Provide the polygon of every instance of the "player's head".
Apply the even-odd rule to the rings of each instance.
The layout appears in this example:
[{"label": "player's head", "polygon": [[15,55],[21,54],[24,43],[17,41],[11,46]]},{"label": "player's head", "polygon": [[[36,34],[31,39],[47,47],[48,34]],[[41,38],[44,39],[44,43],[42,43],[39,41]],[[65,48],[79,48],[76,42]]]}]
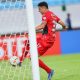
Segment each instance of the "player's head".
[{"label": "player's head", "polygon": [[47,2],[41,2],[38,4],[39,12],[42,14],[44,14],[47,9],[48,11],[48,6]]}]

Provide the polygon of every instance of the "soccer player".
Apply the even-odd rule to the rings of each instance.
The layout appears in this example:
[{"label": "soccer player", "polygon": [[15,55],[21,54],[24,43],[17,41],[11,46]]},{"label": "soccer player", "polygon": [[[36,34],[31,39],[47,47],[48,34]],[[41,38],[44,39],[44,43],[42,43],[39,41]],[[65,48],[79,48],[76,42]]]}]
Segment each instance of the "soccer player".
[{"label": "soccer player", "polygon": [[[63,29],[66,29],[66,25],[61,21],[61,19],[56,16],[53,12],[48,9],[48,4],[45,2],[41,2],[38,4],[39,12],[41,13],[42,17],[42,23],[36,27],[36,30],[41,30],[42,28],[43,32],[42,30],[42,35],[41,36],[37,38],[37,42],[38,48],[37,46],[38,52],[39,54],[37,55],[41,56],[50,48],[52,47],[55,41],[55,35],[56,37],[55,32],[56,24],[54,23],[60,23],[58,24],[62,25]],[[48,73],[48,80],[52,80],[51,79],[54,73],[54,70],[53,70],[44,63],[43,62],[43,61],[39,59],[39,66],[43,69]]]}]

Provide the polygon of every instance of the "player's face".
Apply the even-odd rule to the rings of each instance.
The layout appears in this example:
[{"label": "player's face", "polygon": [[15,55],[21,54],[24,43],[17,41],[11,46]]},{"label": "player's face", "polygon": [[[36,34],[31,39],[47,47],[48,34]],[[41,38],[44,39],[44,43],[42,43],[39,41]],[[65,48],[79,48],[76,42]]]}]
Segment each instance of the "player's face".
[{"label": "player's face", "polygon": [[39,12],[43,15],[45,12],[45,8],[43,7],[39,7]]}]

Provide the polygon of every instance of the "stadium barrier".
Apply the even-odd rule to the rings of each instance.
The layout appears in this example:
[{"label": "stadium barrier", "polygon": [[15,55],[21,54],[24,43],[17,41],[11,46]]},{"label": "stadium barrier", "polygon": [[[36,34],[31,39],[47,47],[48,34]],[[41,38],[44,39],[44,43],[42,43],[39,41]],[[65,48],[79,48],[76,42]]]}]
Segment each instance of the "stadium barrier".
[{"label": "stadium barrier", "polygon": [[73,53],[71,54],[76,53],[80,53],[80,30],[71,30],[73,31],[60,32],[60,37],[61,49],[61,53],[64,54],[69,54]]},{"label": "stadium barrier", "polygon": [[4,59],[5,60],[6,60],[12,56],[14,55],[20,57],[22,56],[20,55],[22,55],[24,51],[23,51],[25,47],[25,42],[26,40],[28,44],[28,40],[27,35],[26,33],[23,34],[14,34],[10,35],[10,34],[0,36],[0,60]]},{"label": "stadium barrier", "polygon": [[[80,53],[80,30],[73,30],[71,31],[66,31],[56,32],[56,40],[54,44],[44,55],[44,56],[47,55],[55,55],[68,54],[73,53],[71,54],[76,53]],[[0,61],[1,59],[5,59],[5,60],[12,56],[12,55],[16,55],[20,57],[23,53],[23,52],[25,45],[25,40],[29,41],[28,40],[27,33],[22,33],[24,34],[14,34],[10,35],[12,34],[8,35],[4,35],[0,36]],[[37,33],[37,36],[40,36],[41,34],[42,33]]]},{"label": "stadium barrier", "polygon": [[[23,33],[25,34],[12,34],[11,36],[11,34],[0,36],[0,60],[5,59],[6,60],[12,56],[14,55],[20,57],[22,57],[20,56],[24,53],[25,43],[26,39],[28,44],[28,40],[27,33]],[[47,55],[51,55],[55,54],[57,54],[55,55],[60,54],[60,46],[59,35],[59,31],[58,33],[57,31],[56,36],[57,34],[56,41],[53,47],[44,54]],[[37,36],[40,36],[41,34],[42,33],[38,33]]]},{"label": "stadium barrier", "polygon": [[[66,31],[56,32],[56,40],[54,44],[43,56],[48,55],[48,56],[51,55],[55,55],[68,54],[73,53],[71,54],[76,53],[80,53],[80,30],[75,30],[77,31],[74,30],[72,31]],[[20,56],[24,53],[25,41],[26,39],[28,41],[27,33],[23,33],[25,34],[20,34],[6,35],[0,36],[0,60],[5,59],[6,60],[12,56],[15,55],[19,57],[22,57]],[[41,34],[42,33],[37,33],[37,36],[40,36]]]}]

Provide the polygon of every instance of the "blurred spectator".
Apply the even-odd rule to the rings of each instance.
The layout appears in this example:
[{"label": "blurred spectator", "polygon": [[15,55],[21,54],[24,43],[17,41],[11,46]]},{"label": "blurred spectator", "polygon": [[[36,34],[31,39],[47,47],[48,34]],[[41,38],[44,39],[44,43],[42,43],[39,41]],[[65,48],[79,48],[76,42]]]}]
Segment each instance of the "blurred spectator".
[{"label": "blurred spectator", "polygon": [[71,18],[71,16],[69,12],[67,15],[66,23],[68,27],[68,30],[72,30]]},{"label": "blurred spectator", "polygon": [[66,4],[65,0],[62,0],[62,11],[66,11]]}]

